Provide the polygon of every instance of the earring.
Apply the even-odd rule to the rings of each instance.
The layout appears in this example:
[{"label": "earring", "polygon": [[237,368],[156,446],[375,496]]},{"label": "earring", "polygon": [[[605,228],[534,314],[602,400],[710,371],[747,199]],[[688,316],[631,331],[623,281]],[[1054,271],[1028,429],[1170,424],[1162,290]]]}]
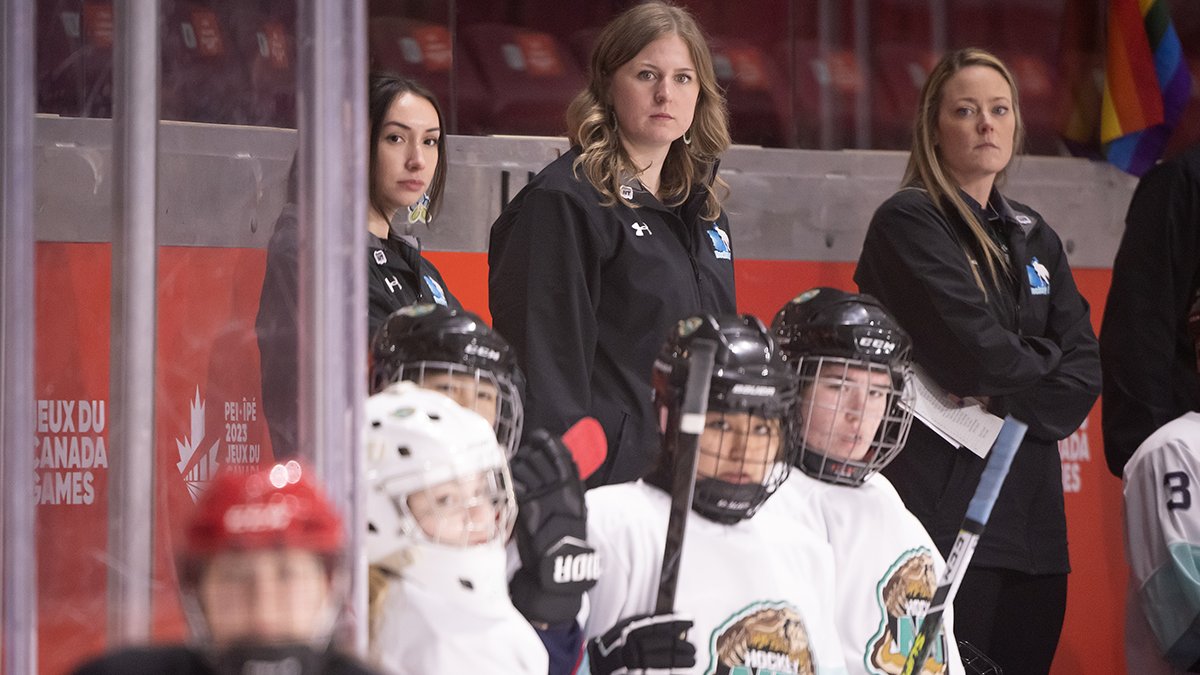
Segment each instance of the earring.
[{"label": "earring", "polygon": [[[692,141],[693,140],[689,137],[688,132],[685,132],[682,137],[683,142],[687,145],[691,145]],[[690,127],[689,130],[687,131],[690,131]]]}]

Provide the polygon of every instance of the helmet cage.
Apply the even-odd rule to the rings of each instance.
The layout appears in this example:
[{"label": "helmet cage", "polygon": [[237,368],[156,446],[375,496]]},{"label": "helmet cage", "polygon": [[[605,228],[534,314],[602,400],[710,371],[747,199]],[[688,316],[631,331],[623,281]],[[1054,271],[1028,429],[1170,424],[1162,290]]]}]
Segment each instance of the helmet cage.
[{"label": "helmet cage", "polygon": [[464,407],[478,413],[492,424],[497,441],[504,447],[506,457],[510,459],[515,453],[520,441],[523,422],[523,407],[518,385],[510,376],[499,375],[494,371],[454,362],[419,360],[400,364],[395,369],[395,381],[411,381],[420,387],[433,390],[448,396]]},{"label": "helmet cage", "polygon": [[[796,388],[795,378],[788,368],[774,359],[774,344],[760,322],[752,316],[715,318],[705,317],[694,337],[713,339],[718,342],[718,354],[710,384],[708,403],[709,417],[698,447],[696,486],[693,499],[693,510],[713,521],[729,524],[752,517],[785,479],[795,458],[796,440],[793,418]],[[655,363],[653,375],[655,404],[659,412],[663,451],[662,466],[673,471],[677,453],[680,407],[687,381],[689,336],[674,336]]]},{"label": "helmet cage", "polygon": [[[797,465],[809,476],[830,483],[854,486],[860,485],[889,464],[903,448],[912,422],[915,393],[909,369],[899,365],[891,366],[863,359],[849,359],[836,356],[810,355],[796,359],[800,392],[797,400],[796,414],[799,455]],[[846,453],[856,453],[865,434],[870,434],[871,441],[864,455],[857,459],[836,455],[828,449],[840,444]],[[854,429],[838,426],[851,420],[858,424]],[[886,374],[886,378],[871,377],[876,374]],[[866,429],[865,425],[876,425],[874,429]]]}]

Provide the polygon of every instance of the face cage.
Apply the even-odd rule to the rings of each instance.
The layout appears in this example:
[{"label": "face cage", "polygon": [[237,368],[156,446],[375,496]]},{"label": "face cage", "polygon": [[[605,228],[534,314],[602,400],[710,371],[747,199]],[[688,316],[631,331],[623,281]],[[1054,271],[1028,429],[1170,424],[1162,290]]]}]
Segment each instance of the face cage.
[{"label": "face cage", "polygon": [[414,541],[451,546],[471,546],[498,541],[503,543],[508,540],[515,522],[517,507],[507,463],[500,466],[439,482],[429,482],[407,493],[391,492],[386,484],[383,486],[399,516],[401,534]]},{"label": "face cage", "polygon": [[[889,365],[838,357],[816,356],[801,358],[798,363],[800,392],[796,407],[798,450],[797,466],[811,477],[830,483],[853,486],[860,485],[887,466],[903,448],[912,422],[915,393],[908,368],[896,373]],[[858,460],[830,455],[829,448],[837,443],[858,450],[868,436],[871,440],[864,456]],[[865,415],[864,411],[876,395],[882,399],[878,404],[879,414]],[[876,417],[879,425],[873,430],[867,428]]]},{"label": "face cage", "polygon": [[[716,522],[730,524],[752,517],[787,477],[794,456],[795,444],[794,424],[786,412],[791,406],[781,406],[776,411],[760,405],[749,408],[735,407],[725,410],[710,409],[707,422],[697,448],[697,475],[692,508],[699,514]],[[671,435],[677,448],[677,430]]]},{"label": "face cage", "polygon": [[397,380],[409,380],[422,387],[443,393],[464,407],[478,413],[492,424],[498,442],[505,450],[505,455],[509,460],[513,457],[520,441],[523,421],[523,409],[520,395],[512,379],[506,376],[498,376],[490,371],[449,362],[418,361],[401,365],[396,374]]}]

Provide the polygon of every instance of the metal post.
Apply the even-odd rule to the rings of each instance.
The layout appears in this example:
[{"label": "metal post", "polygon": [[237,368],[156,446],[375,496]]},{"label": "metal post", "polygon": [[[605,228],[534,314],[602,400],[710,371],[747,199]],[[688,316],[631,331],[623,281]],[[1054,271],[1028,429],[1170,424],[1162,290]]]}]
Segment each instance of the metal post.
[{"label": "metal post", "polygon": [[362,494],[358,487],[361,463],[359,449],[366,385],[366,222],[367,125],[366,94],[366,12],[363,0],[340,2],[301,0],[298,31],[299,211],[300,282],[299,297],[299,452],[310,457],[331,497],[343,507],[351,554],[351,609],[354,620],[354,647],[365,654],[366,636],[365,552],[360,544],[365,526],[362,514]]},{"label": "metal post", "polygon": [[872,126],[871,113],[874,87],[873,66],[870,44],[870,10],[868,0],[854,0],[854,20],[855,24],[854,51],[863,87],[858,92],[855,102],[855,147],[861,149],[870,149],[872,141]]},{"label": "metal post", "polygon": [[0,602],[3,606],[0,651],[4,673],[37,673],[37,586],[34,494],[30,477],[34,475],[34,167],[33,154],[35,99],[34,61],[35,7],[34,0],[9,0],[0,4],[0,261],[0,380],[3,388],[0,392],[0,490],[3,513],[0,534]]},{"label": "metal post", "polygon": [[153,0],[118,0],[115,7],[114,75],[112,303],[111,312],[110,403],[111,416],[108,557],[108,638],[111,647],[149,641],[151,625],[151,584],[153,572],[154,452],[154,371],[156,320],[156,213],[159,76],[158,3]]},{"label": "metal post", "polygon": [[944,54],[947,48],[948,23],[947,18],[947,5],[946,0],[930,0],[931,38],[931,50],[939,57]]},{"label": "metal post", "polygon": [[835,88],[832,79],[832,71],[830,67],[830,56],[833,49],[834,13],[839,4],[831,0],[818,0],[818,55],[823,68],[822,75],[818,80],[819,94],[819,120],[818,149],[834,149]]}]

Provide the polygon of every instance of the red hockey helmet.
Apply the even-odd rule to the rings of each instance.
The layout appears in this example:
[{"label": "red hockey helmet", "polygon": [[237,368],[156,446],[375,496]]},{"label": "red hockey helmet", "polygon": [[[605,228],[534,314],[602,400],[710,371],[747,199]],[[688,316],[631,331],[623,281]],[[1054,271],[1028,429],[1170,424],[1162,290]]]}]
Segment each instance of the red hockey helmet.
[{"label": "red hockey helmet", "polygon": [[194,515],[186,531],[182,553],[188,557],[205,557],[225,551],[276,548],[297,548],[323,554],[334,554],[341,551],[346,541],[340,516],[298,461],[292,461],[248,474],[227,471],[220,473],[200,498]]}]

